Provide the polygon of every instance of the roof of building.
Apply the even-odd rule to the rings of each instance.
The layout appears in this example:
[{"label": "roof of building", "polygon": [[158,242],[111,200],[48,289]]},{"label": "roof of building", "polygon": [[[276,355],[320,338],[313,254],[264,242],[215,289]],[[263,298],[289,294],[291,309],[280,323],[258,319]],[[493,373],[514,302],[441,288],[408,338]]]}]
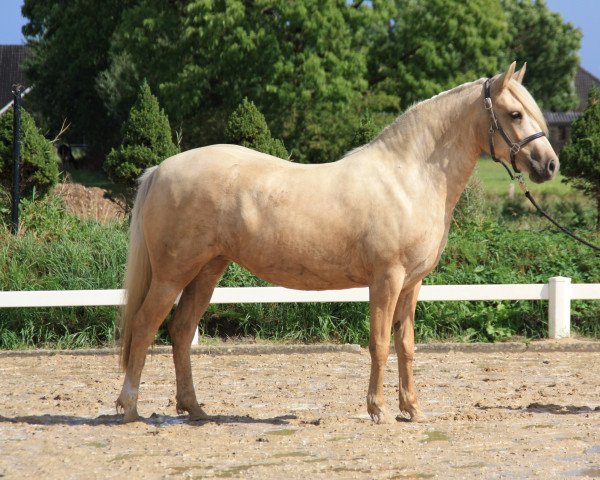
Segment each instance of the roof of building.
[{"label": "roof of building", "polygon": [[23,71],[19,68],[21,64],[26,58],[29,52],[29,48],[25,45],[0,45],[0,72],[3,72],[0,76],[0,108],[12,101],[13,97],[12,90],[14,84],[20,84],[24,86],[28,86]]},{"label": "roof of building", "polygon": [[550,125],[570,124],[580,116],[582,112],[575,111],[557,112],[545,111],[543,112],[546,122]]},{"label": "roof of building", "polygon": [[581,112],[583,112],[587,106],[588,96],[593,85],[600,89],[600,80],[592,74],[580,66],[579,65],[574,80],[576,93],[580,101],[575,110]]}]

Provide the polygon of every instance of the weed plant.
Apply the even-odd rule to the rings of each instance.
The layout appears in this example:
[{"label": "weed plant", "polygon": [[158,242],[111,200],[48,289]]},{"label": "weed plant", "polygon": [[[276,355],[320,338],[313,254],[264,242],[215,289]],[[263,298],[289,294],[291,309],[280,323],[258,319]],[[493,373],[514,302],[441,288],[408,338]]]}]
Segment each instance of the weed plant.
[{"label": "weed plant", "polygon": [[[119,288],[124,271],[127,245],[126,225],[118,224],[101,225],[93,221],[84,221],[65,212],[60,199],[52,194],[39,199],[30,198],[22,201],[20,229],[19,235],[12,236],[6,223],[0,229],[0,289],[5,290],[66,290]],[[56,307],[52,308],[0,308],[0,348],[24,348],[50,346],[65,348],[93,346],[112,343],[114,339],[117,307]]]}]

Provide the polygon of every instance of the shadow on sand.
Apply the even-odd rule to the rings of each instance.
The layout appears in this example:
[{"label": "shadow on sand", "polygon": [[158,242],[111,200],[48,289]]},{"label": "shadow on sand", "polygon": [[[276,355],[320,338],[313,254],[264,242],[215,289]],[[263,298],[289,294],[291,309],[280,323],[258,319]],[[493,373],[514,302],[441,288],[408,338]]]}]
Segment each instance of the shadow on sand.
[{"label": "shadow on sand", "polygon": [[[272,418],[258,419],[248,416],[226,415],[218,415],[210,416],[206,419],[197,421],[190,421],[186,415],[178,416],[160,415],[153,413],[149,418],[142,418],[133,424],[144,424],[158,426],[156,427],[184,424],[201,426],[208,423],[223,424],[254,424],[287,425],[289,424],[288,420],[293,420],[298,418],[294,415],[285,415]],[[43,415],[35,415],[8,417],[0,415],[0,424],[5,423],[24,423],[32,425],[74,425],[101,426],[122,425],[123,414],[105,415],[101,415],[97,417],[87,417],[67,415],[55,415],[45,414]]]},{"label": "shadow on sand", "polygon": [[592,413],[596,414],[600,414],[600,406],[594,408],[587,406],[564,405],[554,404],[545,404],[534,402],[524,407],[498,406],[489,406],[475,405],[481,410],[500,410],[523,411],[535,413],[547,413],[561,415],[570,414],[574,415],[579,414],[588,414]]}]

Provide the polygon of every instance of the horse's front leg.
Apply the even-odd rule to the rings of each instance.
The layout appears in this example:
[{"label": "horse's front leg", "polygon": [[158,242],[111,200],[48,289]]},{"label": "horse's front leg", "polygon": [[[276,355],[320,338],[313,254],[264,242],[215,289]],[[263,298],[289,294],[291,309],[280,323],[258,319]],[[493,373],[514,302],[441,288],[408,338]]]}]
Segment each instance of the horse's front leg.
[{"label": "horse's front leg", "polygon": [[398,359],[399,381],[399,407],[402,412],[408,413],[411,421],[416,422],[426,421],[420,409],[417,399],[416,389],[414,384],[413,371],[414,345],[414,322],[415,310],[421,283],[420,281],[415,287],[404,291],[400,295],[394,316],[394,321],[393,326],[395,347]]},{"label": "horse's front leg", "polygon": [[397,301],[404,277],[404,271],[399,268],[389,270],[375,278],[369,288],[370,304],[370,332],[369,349],[371,357],[371,369],[369,386],[367,398],[367,410],[373,420],[377,423],[391,423],[392,419],[385,404],[383,387],[385,367],[388,360],[392,320]]}]

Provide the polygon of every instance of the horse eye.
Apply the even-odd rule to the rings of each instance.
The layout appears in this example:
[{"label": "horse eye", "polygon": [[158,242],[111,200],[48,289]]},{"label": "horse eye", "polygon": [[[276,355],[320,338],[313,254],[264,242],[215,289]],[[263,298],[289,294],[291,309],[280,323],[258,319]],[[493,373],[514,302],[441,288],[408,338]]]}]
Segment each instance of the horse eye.
[{"label": "horse eye", "polygon": [[510,115],[513,120],[518,120],[522,118],[522,114],[520,112],[516,111],[514,113],[513,111]]}]

